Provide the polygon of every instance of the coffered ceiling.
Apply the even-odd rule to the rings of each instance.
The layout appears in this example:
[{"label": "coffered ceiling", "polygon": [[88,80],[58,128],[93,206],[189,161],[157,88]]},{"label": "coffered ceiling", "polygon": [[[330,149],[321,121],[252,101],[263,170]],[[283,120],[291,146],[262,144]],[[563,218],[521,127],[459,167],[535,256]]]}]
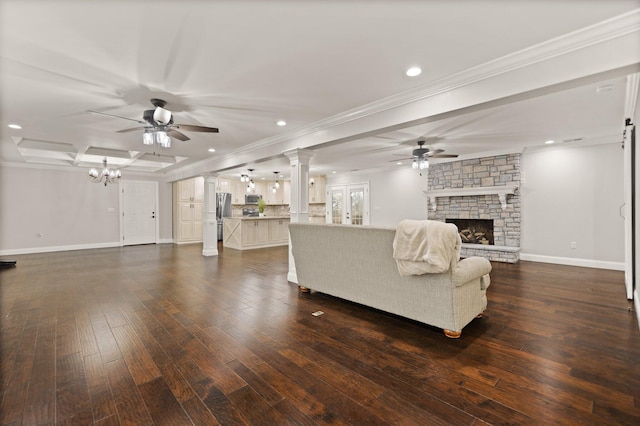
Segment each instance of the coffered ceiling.
[{"label": "coffered ceiling", "polygon": [[[558,143],[607,143],[621,140],[624,119],[639,96],[626,76],[640,72],[640,0],[509,1],[503,0],[425,1],[163,1],[3,0],[0,4],[0,161],[4,164],[83,169],[99,166],[104,157],[127,173],[151,174],[171,180],[209,171],[233,176],[250,167],[267,177],[277,170],[287,173],[288,163],[282,151],[299,147],[313,150],[312,173],[324,173],[397,167],[397,161],[409,157],[416,138],[425,138],[428,146],[465,157],[488,152],[511,152],[539,146],[551,138]],[[177,123],[220,128],[220,133],[199,133],[181,130],[190,140],[174,140],[171,149],[142,145],[142,130],[117,133],[138,126],[144,110],[152,109],[151,98],[163,98]],[[404,73],[410,66],[420,66],[423,73],[413,78]],[[8,124],[19,124],[22,129],[10,129]]]}]

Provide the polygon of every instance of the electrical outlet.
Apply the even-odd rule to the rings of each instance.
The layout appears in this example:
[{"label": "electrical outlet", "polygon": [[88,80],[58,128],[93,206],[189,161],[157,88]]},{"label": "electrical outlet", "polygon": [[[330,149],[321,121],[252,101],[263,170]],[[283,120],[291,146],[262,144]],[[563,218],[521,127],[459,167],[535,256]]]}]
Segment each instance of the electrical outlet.
[{"label": "electrical outlet", "polygon": [[577,243],[575,242],[570,242],[570,248],[572,249],[576,249],[577,247]]}]

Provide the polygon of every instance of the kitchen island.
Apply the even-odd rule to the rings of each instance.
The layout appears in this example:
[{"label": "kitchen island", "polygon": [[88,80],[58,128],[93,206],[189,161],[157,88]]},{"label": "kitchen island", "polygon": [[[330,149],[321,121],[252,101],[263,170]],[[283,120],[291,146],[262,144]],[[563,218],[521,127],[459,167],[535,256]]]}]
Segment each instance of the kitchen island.
[{"label": "kitchen island", "polygon": [[289,239],[288,227],[290,220],[290,216],[273,216],[257,217],[243,216],[241,217],[232,217],[224,218],[223,242],[223,246],[234,249],[243,250],[277,246],[288,245]]}]

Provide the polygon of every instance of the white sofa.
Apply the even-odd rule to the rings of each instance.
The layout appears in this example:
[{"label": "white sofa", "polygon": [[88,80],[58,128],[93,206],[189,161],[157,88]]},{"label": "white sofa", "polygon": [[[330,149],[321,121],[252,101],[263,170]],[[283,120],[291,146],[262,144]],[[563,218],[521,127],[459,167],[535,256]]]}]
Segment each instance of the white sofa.
[{"label": "white sofa", "polygon": [[463,327],[483,313],[487,306],[486,290],[489,285],[490,261],[480,257],[472,257],[460,260],[455,256],[448,271],[443,273],[403,276],[399,274],[393,255],[395,228],[322,224],[291,223],[289,227],[291,248],[294,259],[298,285],[304,290],[308,289],[324,293],[441,328],[448,337],[459,338]]}]

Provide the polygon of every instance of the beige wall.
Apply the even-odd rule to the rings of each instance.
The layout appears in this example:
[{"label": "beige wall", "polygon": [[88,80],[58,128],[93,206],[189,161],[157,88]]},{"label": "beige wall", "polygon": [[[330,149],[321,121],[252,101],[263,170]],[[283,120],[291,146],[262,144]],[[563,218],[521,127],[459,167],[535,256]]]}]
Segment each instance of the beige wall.
[{"label": "beige wall", "polygon": [[[22,253],[39,251],[116,246],[120,244],[120,211],[118,185],[105,186],[89,182],[86,170],[65,171],[61,170],[11,166],[2,165],[0,169],[0,254]],[[171,210],[172,196],[171,183],[159,183],[159,213],[158,217],[160,221],[159,242],[172,240]],[[143,177],[132,177],[132,180],[150,180]]]}]

